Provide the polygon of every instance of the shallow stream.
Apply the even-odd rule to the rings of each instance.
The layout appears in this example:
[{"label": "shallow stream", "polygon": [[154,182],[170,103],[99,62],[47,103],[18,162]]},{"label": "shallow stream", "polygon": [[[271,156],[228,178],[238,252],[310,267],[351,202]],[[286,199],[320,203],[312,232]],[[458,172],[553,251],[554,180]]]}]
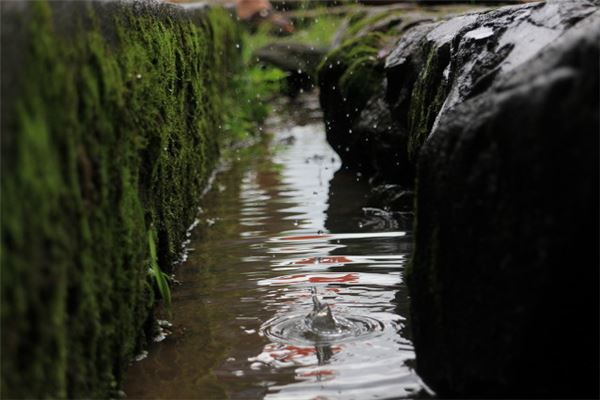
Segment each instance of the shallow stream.
[{"label": "shallow stream", "polygon": [[[177,268],[176,277],[181,283],[174,288],[169,334],[164,340],[152,346],[147,356],[130,367],[125,389],[128,398],[337,399],[360,399],[413,397],[423,388],[411,366],[414,356],[408,329],[408,304],[403,272],[411,247],[411,214],[373,207],[368,184],[361,177],[343,170],[338,157],[328,145],[315,98],[305,98],[302,104],[278,109],[268,126],[273,135],[270,149],[241,157],[220,173],[204,199],[197,228],[192,232],[187,261]],[[313,310],[312,289],[320,301],[328,306],[341,327],[335,334],[311,335],[304,327],[305,317]]]}]

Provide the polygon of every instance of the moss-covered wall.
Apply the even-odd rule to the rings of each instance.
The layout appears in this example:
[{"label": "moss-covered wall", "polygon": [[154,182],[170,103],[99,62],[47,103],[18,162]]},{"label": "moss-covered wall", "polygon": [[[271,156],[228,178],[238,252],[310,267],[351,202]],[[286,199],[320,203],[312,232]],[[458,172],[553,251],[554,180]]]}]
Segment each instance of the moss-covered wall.
[{"label": "moss-covered wall", "polygon": [[224,135],[221,129],[224,99],[238,59],[239,34],[227,12],[221,9],[189,9],[153,2],[64,2],[2,2],[2,6],[1,291],[2,352],[1,391],[2,398],[106,397],[115,396],[129,360],[147,340],[156,298],[149,275],[149,231],[157,232],[159,265],[168,272],[197,208],[199,197],[215,164]]}]

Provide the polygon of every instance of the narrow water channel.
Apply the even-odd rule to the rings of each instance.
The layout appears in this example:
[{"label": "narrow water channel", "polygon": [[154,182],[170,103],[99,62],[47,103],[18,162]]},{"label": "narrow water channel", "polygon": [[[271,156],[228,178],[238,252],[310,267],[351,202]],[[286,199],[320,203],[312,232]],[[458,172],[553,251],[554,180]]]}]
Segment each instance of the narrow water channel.
[{"label": "narrow water channel", "polygon": [[[326,142],[316,100],[308,97],[302,104],[277,110],[269,124],[273,137],[270,150],[242,157],[219,174],[203,201],[198,227],[192,233],[188,258],[175,272],[180,284],[174,288],[170,336],[151,347],[148,357],[131,365],[125,389],[128,398],[341,399],[397,398],[415,395],[422,387],[411,366],[414,356],[408,330],[408,308],[403,272],[411,247],[411,215],[374,207],[370,199],[369,186],[361,177],[343,170],[338,157]],[[350,328],[339,335],[322,340],[305,334],[298,323],[313,310],[312,289],[321,302],[328,304],[334,317],[349,323]]]}]

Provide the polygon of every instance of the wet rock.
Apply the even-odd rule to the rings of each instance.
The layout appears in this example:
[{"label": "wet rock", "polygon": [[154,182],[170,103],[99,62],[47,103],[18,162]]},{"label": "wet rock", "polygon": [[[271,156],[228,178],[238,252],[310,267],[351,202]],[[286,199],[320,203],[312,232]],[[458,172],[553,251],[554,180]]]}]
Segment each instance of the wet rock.
[{"label": "wet rock", "polygon": [[[320,68],[321,102],[326,120],[328,139],[340,155],[346,167],[385,181],[413,185],[416,170],[416,250],[409,276],[418,373],[440,396],[561,397],[597,397],[598,355],[598,66],[600,42],[598,1],[551,1],[513,6],[420,22],[405,29],[399,38],[392,29],[379,33],[379,41],[367,41],[374,33],[348,40],[329,55]],[[357,58],[361,67],[354,81],[345,80]]]},{"label": "wet rock", "polygon": [[[378,48],[385,42],[386,37],[379,33],[369,33],[367,35],[346,41],[343,45],[327,55],[320,66],[318,79],[320,91],[320,101],[325,117],[327,140],[341,157],[346,166],[355,170],[373,173],[368,149],[364,144],[367,140],[359,132],[356,125],[360,120],[360,112],[364,109],[372,95],[383,90],[383,59],[377,57]],[[385,113],[385,108],[380,109]]]},{"label": "wet rock", "polygon": [[[467,65],[480,65],[481,77],[461,75],[455,80],[435,128],[425,141],[418,160],[416,199],[416,246],[409,278],[418,373],[440,396],[554,397],[594,398],[598,396],[598,171],[598,103],[600,44],[600,11],[586,18],[558,38],[554,27],[563,25],[574,15],[588,14],[582,3],[559,2],[514,9],[519,17],[512,29],[487,23],[497,39],[490,42],[493,49],[505,49],[500,62],[482,52],[463,56],[450,65],[451,71],[459,71]],[[465,36],[470,33],[470,46],[479,47],[477,40],[491,40],[483,26],[473,24],[465,29]],[[508,23],[506,10],[491,13]],[[528,36],[530,40],[524,45],[511,40]],[[534,49],[536,57],[528,55]]]},{"label": "wet rock", "polygon": [[314,87],[317,67],[327,52],[327,48],[298,43],[293,43],[275,42],[267,45],[257,50],[254,55],[257,62],[273,66],[278,68],[288,73],[287,84],[288,82],[288,90],[292,93],[302,90],[309,90]]},{"label": "wet rock", "polygon": [[[335,74],[323,67],[320,71],[321,100],[328,126],[328,138],[347,165],[373,175],[385,176],[388,180],[410,184],[414,177],[413,170],[422,144],[439,118],[457,104],[486,91],[498,76],[506,73],[534,57],[538,51],[559,37],[571,26],[595,10],[595,6],[586,1],[559,1],[546,3],[535,3],[469,13],[456,16],[439,17],[444,13],[451,13],[454,9],[447,7],[435,14],[418,14],[411,10],[395,16],[402,21],[391,26],[381,25],[387,19],[375,19],[365,26],[359,20],[353,28],[345,28],[356,36],[328,55],[327,59],[340,64]],[[342,88],[351,64],[344,61],[338,50],[342,49],[349,54],[362,43],[368,41],[372,63],[363,63],[356,80],[363,83],[359,103],[350,108],[346,107],[343,92],[330,89]],[[369,114],[389,115],[386,128],[389,132],[382,138],[378,129],[357,129]],[[384,160],[393,159],[396,168],[390,170],[385,163],[373,169],[373,160]],[[369,26],[377,27],[381,39],[376,42],[367,40],[375,32],[369,32]],[[376,136],[375,145],[365,149],[362,144]]]},{"label": "wet rock", "polygon": [[368,204],[390,210],[406,212],[410,212],[413,210],[414,200],[414,193],[401,185],[389,184],[383,184],[374,187],[370,193]]}]

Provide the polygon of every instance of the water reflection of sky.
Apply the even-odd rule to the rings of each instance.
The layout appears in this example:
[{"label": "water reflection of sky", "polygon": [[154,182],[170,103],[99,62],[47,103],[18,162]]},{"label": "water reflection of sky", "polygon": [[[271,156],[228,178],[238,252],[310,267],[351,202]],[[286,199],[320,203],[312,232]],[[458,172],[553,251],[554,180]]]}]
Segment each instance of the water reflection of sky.
[{"label": "water reflection of sky", "polygon": [[[355,229],[351,232],[338,231],[332,217],[327,222],[328,213],[335,214],[337,219],[360,219],[361,215],[345,215],[332,211],[329,203],[330,183],[340,166],[338,156],[327,146],[320,126],[310,125],[278,133],[277,139],[293,136],[292,144],[277,154],[275,161],[281,166],[280,199],[269,199],[282,202],[279,209],[282,219],[294,221],[293,228],[272,234],[260,245],[252,248],[262,254],[257,258],[246,258],[247,261],[269,261],[270,269],[247,272],[248,279],[255,281],[260,290],[263,310],[273,315],[273,320],[264,322],[258,333],[267,340],[259,354],[248,358],[250,369],[275,376],[292,370],[292,378],[283,383],[268,385],[267,399],[345,398],[363,399],[408,396],[419,390],[419,380],[405,362],[414,357],[410,341],[401,335],[405,318],[397,313],[394,305],[396,289],[402,284],[402,271],[408,254],[396,244],[407,239],[408,231],[372,231]],[[362,317],[377,320],[382,328],[374,335],[359,336],[351,340],[324,346],[296,342],[292,334],[270,335],[272,325],[285,324],[287,319],[301,318],[311,311],[311,287],[316,287],[321,298],[330,305],[334,315]],[[251,220],[259,225],[267,220],[258,218],[263,210],[257,207],[256,195],[264,196],[251,173],[245,176],[241,197],[245,203],[253,207],[248,215]],[[358,184],[356,193],[346,187],[347,194],[364,197],[364,185]],[[362,210],[354,207],[353,214]]]},{"label": "water reflection of sky", "polygon": [[[368,185],[356,176],[341,171],[339,159],[326,143],[322,123],[287,127],[281,122],[273,140],[279,149],[271,155],[262,155],[233,165],[230,171],[221,174],[204,200],[197,230],[193,233],[188,261],[176,269],[181,284],[173,291],[172,335],[151,349],[147,359],[131,366],[126,391],[130,398],[177,398],[362,399],[410,396],[420,389],[419,379],[407,365],[414,356],[407,330],[407,300],[395,295],[406,292],[402,273],[411,247],[410,220],[397,222],[391,213],[367,208]],[[301,337],[270,336],[269,321],[279,323],[290,318],[301,318],[312,310],[311,287],[316,287],[322,301],[329,303],[335,315],[364,322],[357,336],[333,343],[312,345]]]}]

